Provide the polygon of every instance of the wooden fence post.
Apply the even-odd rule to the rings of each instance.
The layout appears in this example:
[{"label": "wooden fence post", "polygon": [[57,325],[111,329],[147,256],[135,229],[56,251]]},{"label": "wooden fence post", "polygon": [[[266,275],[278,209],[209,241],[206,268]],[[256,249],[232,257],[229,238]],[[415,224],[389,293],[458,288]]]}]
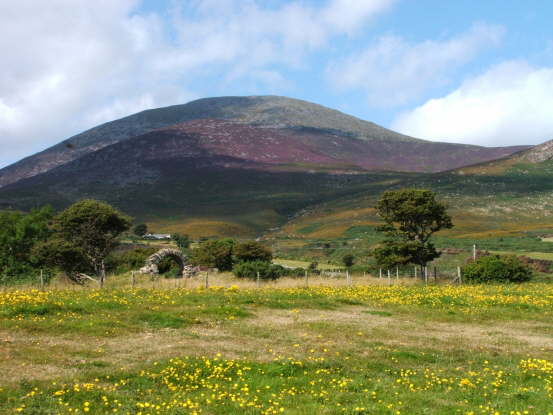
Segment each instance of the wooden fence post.
[{"label": "wooden fence post", "polygon": [[257,285],[256,283],[258,290],[260,287],[260,273],[258,270],[257,275],[257,279],[256,281]]},{"label": "wooden fence post", "polygon": [[131,288],[134,289],[135,287],[135,271],[132,271],[131,274]]},{"label": "wooden fence post", "polygon": [[459,265],[457,268],[457,274],[459,282],[459,284],[462,284],[462,279],[461,268]]},{"label": "wooden fence post", "polygon": [[391,282],[391,276],[389,268],[387,271],[388,281],[388,282],[389,287],[392,283]]},{"label": "wooden fence post", "polygon": [[417,276],[417,268],[415,265],[414,270],[414,277],[416,280]]},{"label": "wooden fence post", "polygon": [[428,283],[428,268],[426,265],[424,268],[424,273],[425,285],[429,284]]},{"label": "wooden fence post", "polygon": [[380,267],[379,272],[379,279],[383,278],[382,277],[382,270]]},{"label": "wooden fence post", "polygon": [[40,273],[40,287],[41,291],[44,291],[44,282],[43,271],[41,268]]},{"label": "wooden fence post", "polygon": [[205,289],[208,289],[209,287],[209,271],[206,271],[205,278]]},{"label": "wooden fence post", "polygon": [[396,266],[396,281],[400,282],[399,281],[399,268],[400,267]]}]

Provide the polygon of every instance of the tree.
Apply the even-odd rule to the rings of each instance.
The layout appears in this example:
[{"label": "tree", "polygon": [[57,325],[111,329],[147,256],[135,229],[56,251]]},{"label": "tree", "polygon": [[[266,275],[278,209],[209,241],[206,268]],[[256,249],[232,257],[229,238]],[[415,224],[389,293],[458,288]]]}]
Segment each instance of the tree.
[{"label": "tree", "polygon": [[342,257],[342,262],[346,268],[350,268],[354,265],[355,261],[355,257],[351,254],[347,254]]},{"label": "tree", "polygon": [[53,217],[53,211],[51,207],[46,206],[38,209],[34,209],[28,213],[8,211],[4,212],[0,212],[0,275],[4,274],[11,277],[18,277],[32,273],[34,265],[32,259],[31,251],[34,245],[47,239],[50,234],[50,223]]},{"label": "tree", "polygon": [[55,239],[66,241],[65,248],[73,247],[70,257],[74,260],[78,252],[82,253],[85,263],[94,273],[102,287],[105,277],[105,259],[117,245],[119,236],[130,228],[131,222],[130,218],[108,204],[100,201],[87,199],[75,203],[55,217],[54,223]]},{"label": "tree", "polygon": [[176,244],[179,249],[184,250],[189,248],[191,242],[189,237],[190,236],[177,233],[175,233],[171,235],[171,237]]},{"label": "tree", "polygon": [[53,239],[37,244],[32,251],[34,262],[44,268],[56,268],[64,272],[66,276],[75,282],[83,284],[81,274],[85,275],[93,271],[85,256],[83,251],[78,247],[65,240],[57,238],[51,238]]},{"label": "tree", "polygon": [[142,223],[140,224],[138,224],[133,227],[133,232],[136,236],[143,237],[148,232],[148,228],[146,224]]},{"label": "tree", "polygon": [[376,229],[387,236],[381,246],[374,250],[374,255],[379,265],[389,268],[393,266],[405,265],[411,263],[419,265],[422,271],[427,263],[440,256],[440,254],[430,240],[433,234],[442,229],[448,229],[453,227],[451,218],[448,214],[446,205],[436,200],[436,194],[430,190],[422,189],[407,189],[384,192],[376,206],[377,213],[385,223]]},{"label": "tree", "polygon": [[192,251],[191,259],[196,265],[200,265],[217,268],[221,271],[228,271],[232,270],[233,264],[233,260],[232,256],[235,243],[233,239],[226,238],[228,239],[214,240],[209,240],[201,243],[200,246]]},{"label": "tree", "polygon": [[233,250],[234,257],[236,258],[236,262],[251,262],[256,261],[271,262],[273,257],[271,250],[258,242],[252,241],[245,242],[236,244]]}]

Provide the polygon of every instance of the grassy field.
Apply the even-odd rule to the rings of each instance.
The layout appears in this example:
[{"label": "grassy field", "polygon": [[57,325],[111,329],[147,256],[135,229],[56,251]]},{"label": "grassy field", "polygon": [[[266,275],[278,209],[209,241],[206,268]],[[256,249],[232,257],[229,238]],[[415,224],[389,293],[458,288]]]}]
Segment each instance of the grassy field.
[{"label": "grassy field", "polygon": [[0,412],[36,414],[316,414],[552,414],[553,402],[553,285],[534,283],[517,286],[470,286],[378,285],[357,279],[355,287],[311,285],[309,289],[299,287],[240,285],[202,289],[200,281],[190,281],[186,287],[170,280],[133,289],[118,289],[116,280],[110,289],[4,290],[0,295]]}]

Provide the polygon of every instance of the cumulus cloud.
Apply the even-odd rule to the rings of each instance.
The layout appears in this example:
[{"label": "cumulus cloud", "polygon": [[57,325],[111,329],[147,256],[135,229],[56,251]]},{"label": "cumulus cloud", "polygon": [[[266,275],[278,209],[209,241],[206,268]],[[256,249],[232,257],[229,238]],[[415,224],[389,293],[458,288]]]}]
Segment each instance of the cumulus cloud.
[{"label": "cumulus cloud", "polygon": [[521,144],[536,144],[553,138],[553,67],[534,67],[523,61],[509,61],[496,65],[477,77],[467,80],[456,90],[444,97],[430,100],[422,105],[397,117],[392,125],[393,129],[412,136],[441,141],[470,143],[494,146]]},{"label": "cumulus cloud", "polygon": [[46,147],[84,129],[143,109],[184,102],[205,94],[207,88],[197,86],[246,78],[246,84],[267,85],[270,91],[287,84],[276,65],[301,66],[307,53],[323,46],[335,35],[350,35],[372,17],[390,7],[394,0],[329,0],[314,7],[300,1],[289,0],[275,8],[260,0],[199,0],[176,2],[168,17],[141,12],[139,0],[19,0],[0,2],[0,55],[3,61],[0,76],[0,139],[3,145],[0,161],[1,166]]},{"label": "cumulus cloud", "polygon": [[0,74],[0,139],[3,145],[0,164],[4,164],[29,153],[43,148],[87,127],[151,106],[187,98],[191,95],[183,88],[175,89],[168,95],[159,94],[158,85],[163,86],[164,77],[167,73],[161,70],[152,71],[147,58],[157,59],[162,53],[165,40],[160,19],[154,15],[137,15],[132,13],[137,4],[134,0],[102,0],[94,1],[52,0],[45,2],[23,0],[16,2],[3,2],[0,8],[2,70]]},{"label": "cumulus cloud", "polygon": [[353,54],[342,61],[330,65],[327,70],[327,76],[330,82],[340,90],[354,89],[366,92],[370,106],[385,106],[404,105],[417,98],[428,89],[447,82],[448,76],[452,71],[476,57],[480,52],[499,43],[505,30],[500,26],[481,23],[474,25],[467,31],[449,39],[439,41],[429,40],[418,43],[409,42],[398,36],[390,35],[382,37],[362,51]]}]

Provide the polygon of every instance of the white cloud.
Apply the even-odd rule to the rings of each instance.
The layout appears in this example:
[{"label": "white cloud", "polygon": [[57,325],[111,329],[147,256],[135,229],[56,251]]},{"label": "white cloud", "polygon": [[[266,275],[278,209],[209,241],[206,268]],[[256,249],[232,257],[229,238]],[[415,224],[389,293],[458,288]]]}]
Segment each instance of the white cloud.
[{"label": "white cloud", "polygon": [[263,83],[270,89],[287,84],[276,65],[301,66],[307,53],[323,46],[334,36],[350,35],[375,15],[387,9],[396,0],[329,0],[315,7],[298,0],[290,0],[277,7],[270,7],[261,0],[195,0],[176,2],[169,19],[153,13],[140,13],[140,0],[19,0],[0,2],[0,55],[3,61],[0,76],[0,138],[1,142],[0,167],[57,142],[72,134],[106,121],[147,108],[184,102],[206,92],[209,84],[222,81],[230,82],[242,78],[260,90]]},{"label": "white cloud", "polygon": [[366,92],[370,106],[384,106],[403,105],[418,97],[428,89],[443,84],[453,70],[473,59],[484,49],[499,44],[505,30],[500,26],[479,23],[474,25],[466,32],[446,40],[440,41],[429,40],[419,43],[411,43],[400,37],[391,35],[382,37],[360,53],[356,53],[342,61],[330,65],[327,71],[328,80],[338,89],[357,89]]},{"label": "white cloud", "polygon": [[412,136],[435,140],[500,146],[518,144],[536,144],[553,138],[553,67],[536,68],[523,61],[509,61],[494,66],[481,75],[466,81],[456,90],[444,97],[430,100],[424,104],[399,116],[392,124],[393,129]]},{"label": "white cloud", "polygon": [[306,52],[322,46],[333,36],[353,33],[374,16],[388,9],[397,0],[329,0],[317,7],[310,7],[302,2],[290,1],[277,8],[262,7],[263,2],[250,0],[226,0],[222,2],[215,0],[197,0],[190,14],[190,8],[177,8],[173,16],[181,52],[177,59],[193,59],[199,62],[225,62],[243,59],[251,66],[259,66],[277,62],[295,65],[301,64],[301,59]]}]

